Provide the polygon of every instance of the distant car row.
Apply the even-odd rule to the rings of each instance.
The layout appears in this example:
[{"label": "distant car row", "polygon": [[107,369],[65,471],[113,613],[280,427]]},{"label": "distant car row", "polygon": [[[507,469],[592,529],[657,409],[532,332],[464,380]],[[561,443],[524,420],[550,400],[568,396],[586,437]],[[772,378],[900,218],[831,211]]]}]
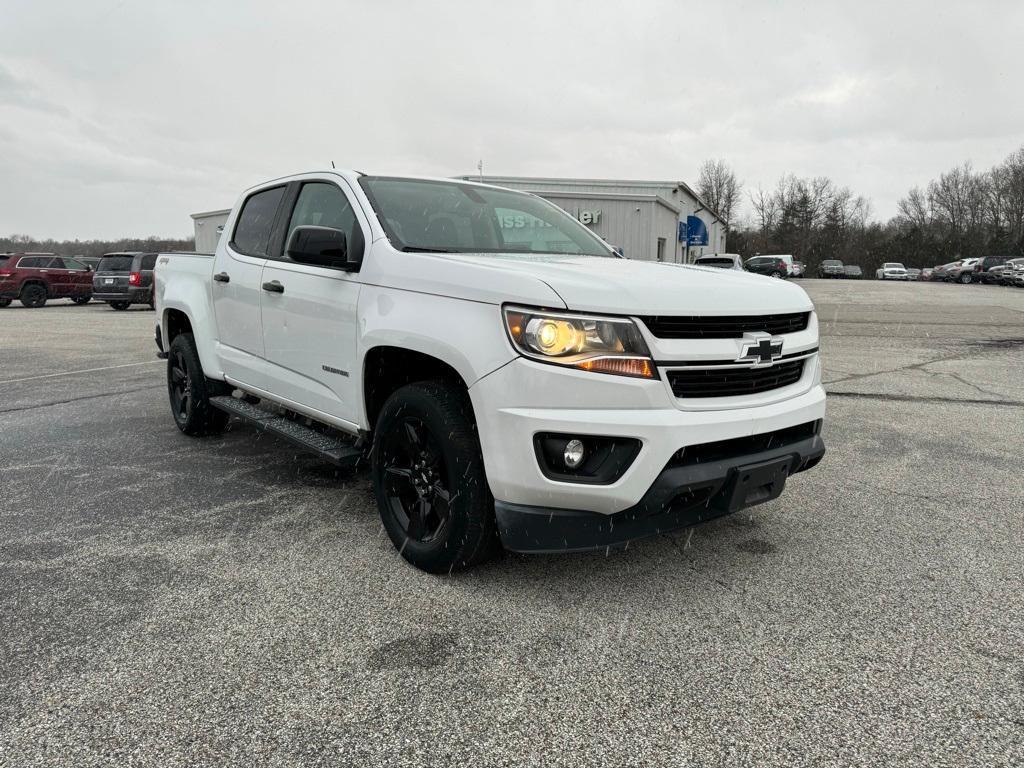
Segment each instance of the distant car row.
[{"label": "distant car row", "polygon": [[1024,286],[1024,257],[998,256],[989,256],[963,259],[922,271],[921,280],[954,282],[965,284],[975,283]]},{"label": "distant car row", "polygon": [[109,253],[98,259],[64,257],[49,253],[14,253],[0,254],[0,307],[8,307],[16,298],[24,306],[30,308],[42,307],[50,300],[67,298],[78,304],[85,304],[94,299],[108,303],[114,310],[124,310],[133,304],[153,305],[153,275],[157,254],[138,252]]}]

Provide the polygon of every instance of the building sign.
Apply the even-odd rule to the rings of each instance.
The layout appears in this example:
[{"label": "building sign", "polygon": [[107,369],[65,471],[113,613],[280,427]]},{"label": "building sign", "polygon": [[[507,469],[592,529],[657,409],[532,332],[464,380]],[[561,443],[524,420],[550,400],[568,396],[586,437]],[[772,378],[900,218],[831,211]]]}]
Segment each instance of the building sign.
[{"label": "building sign", "polygon": [[679,221],[679,241],[684,242],[689,246],[708,246],[708,234],[705,222],[700,218],[696,216],[688,216],[685,222]]},{"label": "building sign", "polygon": [[601,215],[601,210],[584,210],[578,209],[576,213],[576,217],[583,225],[595,225],[599,223]]}]

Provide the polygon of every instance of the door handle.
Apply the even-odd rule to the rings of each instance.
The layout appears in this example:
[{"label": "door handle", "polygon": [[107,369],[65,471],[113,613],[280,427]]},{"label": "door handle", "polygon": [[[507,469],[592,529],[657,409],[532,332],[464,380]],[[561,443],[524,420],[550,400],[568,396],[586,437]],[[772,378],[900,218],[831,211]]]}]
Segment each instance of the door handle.
[{"label": "door handle", "polygon": [[284,287],[279,281],[275,280],[270,282],[266,282],[261,285],[264,291],[275,293],[284,293]]},{"label": "door handle", "polygon": [[222,272],[213,275],[213,280],[217,282],[226,283],[230,283],[230,276],[226,272]]}]

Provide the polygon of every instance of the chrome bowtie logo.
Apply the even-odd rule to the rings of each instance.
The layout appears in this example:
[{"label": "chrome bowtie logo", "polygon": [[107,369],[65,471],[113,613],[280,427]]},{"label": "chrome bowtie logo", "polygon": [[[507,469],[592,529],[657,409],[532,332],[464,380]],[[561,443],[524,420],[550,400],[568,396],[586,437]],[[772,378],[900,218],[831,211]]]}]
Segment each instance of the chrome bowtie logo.
[{"label": "chrome bowtie logo", "polygon": [[755,368],[771,366],[782,355],[783,339],[779,337],[774,337],[765,332],[748,332],[743,335],[742,353],[736,362],[751,362]]}]

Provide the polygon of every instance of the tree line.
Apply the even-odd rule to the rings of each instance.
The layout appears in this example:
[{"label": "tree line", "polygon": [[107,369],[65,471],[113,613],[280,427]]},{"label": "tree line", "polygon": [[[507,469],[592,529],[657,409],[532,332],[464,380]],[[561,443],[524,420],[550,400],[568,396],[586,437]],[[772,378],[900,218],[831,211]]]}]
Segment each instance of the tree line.
[{"label": "tree line", "polygon": [[194,238],[127,238],[116,240],[64,240],[60,241],[52,239],[39,240],[27,235],[12,235],[7,237],[0,237],[0,252],[43,252],[69,256],[101,256],[106,253],[121,251],[163,252],[172,251],[194,251]]},{"label": "tree line", "polygon": [[968,257],[992,255],[1024,255],[1024,146],[990,170],[977,171],[967,162],[946,172],[922,187],[915,187],[897,202],[897,215],[883,223],[871,218],[871,201],[826,177],[801,178],[786,174],[773,188],[749,190],[750,215],[740,219],[737,215],[743,190],[733,170],[721,160],[705,161],[698,180],[698,194],[726,221],[728,250],[748,258],[758,253],[786,253],[805,263],[812,275],[823,259],[838,259],[871,273],[884,262],[900,262],[913,267],[933,266]]}]

